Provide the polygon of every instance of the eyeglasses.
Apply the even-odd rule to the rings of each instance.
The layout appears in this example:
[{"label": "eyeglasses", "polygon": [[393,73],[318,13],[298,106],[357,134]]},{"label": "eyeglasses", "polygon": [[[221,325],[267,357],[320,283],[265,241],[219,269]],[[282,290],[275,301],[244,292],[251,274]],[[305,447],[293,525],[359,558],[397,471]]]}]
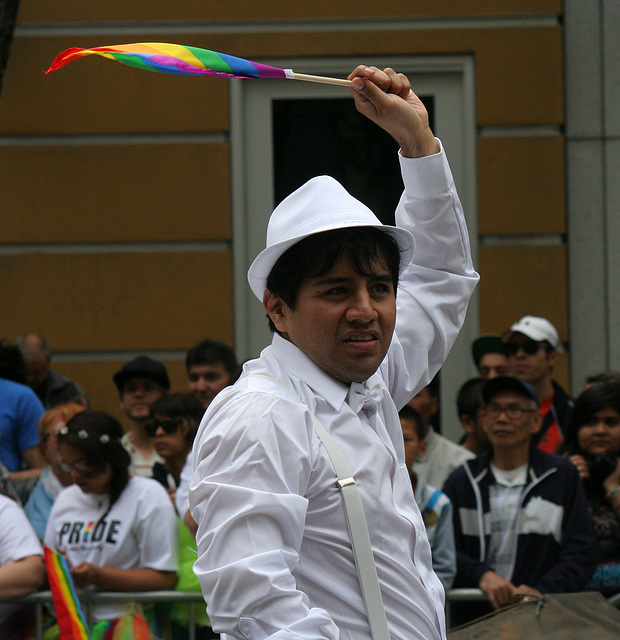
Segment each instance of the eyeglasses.
[{"label": "eyeglasses", "polygon": [[508,356],[515,356],[522,348],[526,355],[533,355],[539,352],[543,346],[540,342],[532,341],[522,342],[509,342],[504,344],[505,350]]},{"label": "eyeglasses", "polygon": [[524,413],[537,413],[537,410],[533,409],[526,409],[516,405],[512,405],[507,407],[503,407],[495,404],[488,404],[485,409],[486,415],[492,419],[498,419],[502,413],[505,412],[508,418],[512,420],[518,420],[523,418]]},{"label": "eyeglasses", "polygon": [[182,422],[182,419],[178,417],[162,421],[156,420],[145,425],[145,432],[147,436],[152,438],[155,437],[157,430],[160,428],[168,435],[175,433]]},{"label": "eyeglasses", "polygon": [[87,478],[91,478],[98,475],[99,471],[95,470],[87,461],[83,460],[79,460],[74,463],[62,462],[59,466],[63,473],[70,474],[74,469],[79,472],[82,477]]}]

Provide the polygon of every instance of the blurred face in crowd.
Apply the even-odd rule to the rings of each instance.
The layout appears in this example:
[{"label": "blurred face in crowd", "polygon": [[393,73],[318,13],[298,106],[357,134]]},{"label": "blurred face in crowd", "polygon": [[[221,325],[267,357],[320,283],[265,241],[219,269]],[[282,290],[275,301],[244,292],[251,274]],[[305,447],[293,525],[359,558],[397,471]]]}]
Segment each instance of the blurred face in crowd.
[{"label": "blurred face in crowd", "polygon": [[610,407],[606,407],[593,414],[591,420],[580,427],[577,435],[579,447],[586,453],[594,456],[608,450],[618,453],[620,452],[620,416],[616,410]]},{"label": "blurred face in crowd", "polygon": [[401,417],[400,421],[403,434],[405,451],[405,460],[407,468],[411,470],[413,463],[419,458],[423,458],[427,450],[427,441],[419,439],[417,432],[415,421],[411,419]]},{"label": "blurred face in crowd", "polygon": [[480,378],[490,379],[500,375],[507,375],[509,370],[509,362],[507,357],[500,353],[487,353],[481,357],[478,366]]},{"label": "blurred face in crowd", "polygon": [[27,382],[31,388],[36,389],[44,382],[48,374],[49,366],[49,359],[45,358],[42,358],[38,360],[27,362],[28,374]]},{"label": "blurred face in crowd", "polygon": [[542,422],[541,415],[533,400],[519,394],[512,390],[504,390],[497,393],[490,399],[485,408],[485,418],[483,424],[490,442],[494,448],[514,449],[527,450],[533,434],[539,430]]},{"label": "blurred face in crowd", "polygon": [[176,417],[174,418],[158,415],[145,426],[146,433],[153,439],[154,447],[159,455],[165,460],[172,458],[186,457],[191,447],[187,439],[188,427],[187,423],[184,419]]},{"label": "blurred face in crowd", "polygon": [[69,473],[74,481],[84,493],[97,495],[109,493],[110,484],[112,473],[111,469],[108,464],[103,471],[97,471],[89,463],[82,452],[67,443],[60,443],[59,448],[62,461],[62,468],[65,473]]},{"label": "blurred face in crowd", "polygon": [[470,434],[478,453],[480,453],[488,446],[488,436],[484,424],[487,419],[485,407],[481,405],[478,410],[475,419],[468,415],[463,415],[460,417],[463,428],[468,434]]},{"label": "blurred face in crowd", "polygon": [[539,383],[552,375],[552,372],[557,360],[557,351],[553,350],[544,342],[537,342],[522,334],[515,333],[509,341],[504,344],[509,356],[510,374],[522,380],[534,385]]},{"label": "blurred face in crowd", "polygon": [[124,385],[121,395],[121,399],[120,406],[123,412],[132,420],[138,422],[148,420],[152,405],[163,396],[166,390],[149,377],[137,376],[127,380]]},{"label": "blurred face in crowd", "polygon": [[198,364],[190,366],[188,372],[188,391],[198,399],[206,410],[213,399],[221,390],[230,385],[231,381],[230,376],[222,363],[210,363],[206,364]]},{"label": "blurred face in crowd", "polygon": [[439,400],[438,396],[433,397],[430,392],[427,386],[420,391],[409,401],[408,405],[417,410],[421,417],[425,425],[429,424],[432,417],[437,413],[439,406]]},{"label": "blurred face in crowd", "polygon": [[59,419],[48,426],[44,438],[44,456],[52,468],[54,473],[63,486],[67,486],[73,482],[71,475],[62,470],[62,459],[57,438],[58,431],[64,424],[63,420]]}]

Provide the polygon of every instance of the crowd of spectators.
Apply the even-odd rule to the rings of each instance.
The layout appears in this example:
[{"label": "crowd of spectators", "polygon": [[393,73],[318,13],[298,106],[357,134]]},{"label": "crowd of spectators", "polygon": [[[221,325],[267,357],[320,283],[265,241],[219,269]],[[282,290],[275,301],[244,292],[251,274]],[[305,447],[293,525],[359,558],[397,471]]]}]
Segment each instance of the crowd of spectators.
[{"label": "crowd of spectators", "polygon": [[[596,589],[608,597],[620,591],[620,374],[605,371],[589,377],[575,403],[553,378],[553,370],[562,347],[556,329],[545,319],[526,315],[500,336],[481,336],[472,344],[472,356],[480,376],[463,382],[454,404],[464,435],[458,444],[442,436],[436,418],[439,405],[439,375],[400,411],[406,461],[416,499],[426,525],[435,571],[445,587],[478,587],[488,596],[488,609],[508,604],[517,596]],[[41,542],[66,555],[78,588],[131,591],[168,589],[201,590],[192,571],[195,527],[187,498],[192,443],[205,410],[218,392],[236,381],[241,369],[232,348],[216,340],[205,340],[187,351],[188,390],[172,391],[165,365],[145,355],[127,362],[113,377],[125,418],[123,426],[112,416],[90,408],[83,388],[50,368],[51,348],[44,336],[24,333],[14,345],[0,342],[0,494],[0,599],[6,600],[46,586]],[[187,605],[173,605],[162,614],[157,608],[103,605],[95,607],[94,620],[103,622],[129,615],[145,616],[153,630],[175,639],[187,636]],[[3,604],[0,609],[0,630],[28,614],[17,605]],[[203,610],[197,616],[197,638],[216,637]],[[461,621],[485,610],[469,606]]]}]

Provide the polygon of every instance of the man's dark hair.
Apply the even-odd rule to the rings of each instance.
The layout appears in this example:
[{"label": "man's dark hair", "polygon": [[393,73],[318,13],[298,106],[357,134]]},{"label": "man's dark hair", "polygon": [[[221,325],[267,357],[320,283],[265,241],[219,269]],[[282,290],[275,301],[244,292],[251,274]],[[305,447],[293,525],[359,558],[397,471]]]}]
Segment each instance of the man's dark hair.
[{"label": "man's dark hair", "polygon": [[117,419],[110,415],[100,411],[86,410],[77,414],[68,421],[64,430],[60,430],[58,436],[58,442],[70,445],[82,454],[88,464],[97,472],[104,472],[108,467],[111,471],[109,487],[109,505],[106,511],[100,518],[99,522],[103,520],[128,484],[130,477],[129,469],[131,462],[130,455],[122,444],[123,429]]},{"label": "man's dark hair", "polygon": [[620,372],[614,371],[605,371],[594,374],[588,376],[585,381],[587,385],[591,385],[603,383],[620,383]]},{"label": "man's dark hair", "polygon": [[235,381],[238,377],[240,372],[240,367],[233,349],[221,341],[212,339],[206,339],[189,349],[186,355],[186,368],[189,373],[190,366],[209,364],[217,364],[221,363],[231,378],[231,383]]},{"label": "man's dark hair", "polygon": [[150,418],[155,418],[161,416],[168,418],[180,418],[186,420],[187,424],[186,441],[191,446],[205,411],[201,402],[194,396],[190,394],[178,392],[164,396],[158,400],[151,406],[150,413]]},{"label": "man's dark hair", "polygon": [[487,381],[487,379],[475,377],[468,380],[461,386],[457,395],[457,411],[459,418],[463,416],[467,416],[475,420],[480,408],[484,404],[481,393],[481,388]]},{"label": "man's dark hair", "polygon": [[564,440],[559,452],[568,455],[585,455],[579,444],[578,435],[580,428],[589,423],[597,412],[609,408],[620,414],[620,384],[616,382],[596,384],[583,391],[575,401],[570,413]]},{"label": "man's dark hair", "polygon": [[20,350],[17,346],[6,343],[4,339],[0,339],[0,378],[2,378],[26,385],[28,377],[28,368],[24,358]]},{"label": "man's dark hair", "polygon": [[163,397],[157,400],[152,406],[150,410],[151,417],[162,416],[170,418],[186,418],[193,421],[198,425],[202,419],[205,411],[204,407],[192,394],[177,392]]},{"label": "man's dark hair", "polygon": [[427,434],[424,423],[421,416],[417,410],[409,405],[405,405],[399,412],[399,418],[403,420],[408,420],[413,421],[419,441],[425,440]]},{"label": "man's dark hair", "polygon": [[427,388],[429,393],[431,397],[435,398],[439,397],[440,393],[440,373],[438,372],[428,384],[426,388]]},{"label": "man's dark hair", "polygon": [[[314,234],[299,241],[282,254],[273,267],[267,279],[267,288],[285,302],[291,309],[295,307],[300,286],[306,279],[319,277],[326,274],[342,256],[349,260],[356,272],[364,276],[372,276],[375,263],[384,260],[396,293],[400,266],[400,250],[392,235],[373,227],[353,227],[332,230]],[[269,324],[271,331],[277,331],[270,318]]]}]

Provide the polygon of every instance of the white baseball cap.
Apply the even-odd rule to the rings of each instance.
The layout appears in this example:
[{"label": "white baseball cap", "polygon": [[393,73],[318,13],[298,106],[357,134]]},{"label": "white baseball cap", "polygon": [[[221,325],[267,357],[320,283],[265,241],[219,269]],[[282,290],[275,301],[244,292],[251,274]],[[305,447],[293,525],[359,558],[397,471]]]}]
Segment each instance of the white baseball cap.
[{"label": "white baseball cap", "polygon": [[266,247],[254,260],[248,271],[248,283],[257,298],[262,301],[268,277],[274,265],[284,252],[299,241],[311,235],[335,229],[355,227],[374,227],[391,235],[396,242],[401,252],[401,261],[400,272],[410,262],[415,243],[413,235],[407,230],[392,226],[382,224],[369,208],[349,194],[339,182],[330,176],[318,176],[311,179],[283,200],[274,210],[269,220],[266,239]]},{"label": "white baseball cap", "polygon": [[[547,341],[555,350],[562,351],[562,347],[557,330],[547,319],[541,317],[529,316],[525,316],[511,326],[510,331],[520,333],[531,339],[539,342],[543,341]],[[509,338],[508,334],[504,339]]]}]

